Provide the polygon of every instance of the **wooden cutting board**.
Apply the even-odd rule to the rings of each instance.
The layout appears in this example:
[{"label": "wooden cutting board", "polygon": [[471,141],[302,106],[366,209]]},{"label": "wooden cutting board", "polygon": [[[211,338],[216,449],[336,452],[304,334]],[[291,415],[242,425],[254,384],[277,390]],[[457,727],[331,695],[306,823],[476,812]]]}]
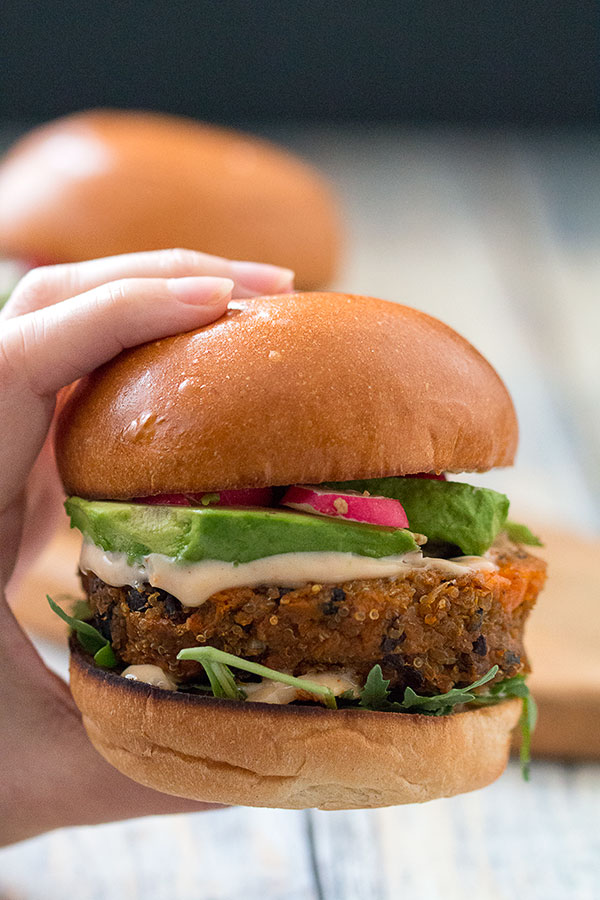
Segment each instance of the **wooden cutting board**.
[{"label": "wooden cutting board", "polygon": [[600,758],[600,539],[579,536],[570,532],[549,531],[540,526],[535,532],[543,536],[545,547],[533,550],[548,561],[548,581],[528,624],[526,643],[533,671],[529,683],[539,706],[539,718],[532,744],[534,753],[565,758]]},{"label": "wooden cutting board", "polygon": [[[539,706],[539,722],[532,742],[535,755],[569,758],[600,758],[600,539],[585,538],[571,533],[549,532],[540,526],[538,533],[543,534],[546,544],[545,548],[533,550],[548,559],[549,569],[548,583],[530,620],[526,641],[533,668],[530,684]],[[49,609],[44,596],[48,593],[60,603],[69,604],[69,598],[82,596],[76,572],[80,541],[78,533],[70,530],[65,525],[59,531],[26,579],[12,604],[17,616],[26,628],[36,635],[57,642],[66,643],[66,627]]]},{"label": "wooden cutting board", "polygon": [[71,528],[65,515],[56,534],[18,588],[9,592],[9,601],[17,618],[26,629],[35,636],[66,645],[67,635],[67,627],[63,621],[51,611],[46,599],[47,594],[69,612],[74,600],[84,597],[77,572],[79,555],[81,546],[81,536],[79,532]]}]

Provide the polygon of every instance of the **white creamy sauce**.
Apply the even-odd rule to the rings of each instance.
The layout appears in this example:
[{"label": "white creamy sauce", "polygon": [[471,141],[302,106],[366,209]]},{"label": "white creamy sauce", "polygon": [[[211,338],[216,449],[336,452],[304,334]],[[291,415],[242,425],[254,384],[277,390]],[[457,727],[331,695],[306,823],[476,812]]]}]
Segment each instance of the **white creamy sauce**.
[{"label": "white creamy sauce", "polygon": [[131,665],[124,669],[121,675],[127,679],[146,683],[159,688],[173,691],[177,690],[177,684],[170,674],[167,673],[158,666],[150,664],[142,664],[138,665]]},{"label": "white creamy sauce", "polygon": [[[293,702],[303,696],[303,692],[296,687],[284,684],[268,679],[261,679],[260,682],[241,685],[248,701],[270,703],[278,705],[285,705]],[[177,684],[173,677],[158,666],[149,664],[129,665],[121,674],[126,679],[145,683],[166,690],[177,691]],[[360,687],[351,673],[343,672],[321,672],[310,673],[300,676],[300,680],[305,680],[328,687],[336,697],[349,690],[353,691],[355,696],[359,696]]]},{"label": "white creamy sauce", "polygon": [[404,577],[416,569],[435,569],[452,578],[474,571],[490,572],[498,569],[491,560],[481,557],[460,557],[450,560],[423,557],[420,551],[374,559],[350,553],[332,552],[304,552],[279,554],[240,564],[211,560],[183,563],[162,554],[151,553],[137,563],[129,563],[126,553],[106,551],[87,540],[83,543],[80,560],[80,569],[86,573],[94,573],[106,583],[116,587],[126,585],[139,586],[146,583],[170,593],[188,607],[199,607],[217,591],[243,586],[274,585],[289,587],[300,587],[308,582],[335,584],[357,579],[395,578]]},{"label": "white creamy sauce", "polygon": [[[250,683],[241,685],[249,702],[262,702],[283,705],[293,702],[301,696],[301,691],[296,687],[267,679],[262,679],[260,683]],[[353,691],[358,698],[360,687],[351,674],[343,672],[320,672],[318,673],[310,673],[300,676],[300,680],[306,680],[329,688],[335,696],[339,696],[349,690]]]}]

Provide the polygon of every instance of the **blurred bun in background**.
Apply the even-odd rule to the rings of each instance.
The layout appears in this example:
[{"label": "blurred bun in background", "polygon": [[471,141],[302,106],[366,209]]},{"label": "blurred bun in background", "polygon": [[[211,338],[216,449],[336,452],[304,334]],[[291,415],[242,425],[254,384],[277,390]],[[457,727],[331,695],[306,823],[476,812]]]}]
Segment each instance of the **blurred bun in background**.
[{"label": "blurred bun in background", "polygon": [[340,243],[338,211],[327,183],[313,168],[282,148],[243,133],[160,113],[94,110],[63,117],[31,131],[15,143],[0,165],[0,255],[45,264],[78,261],[107,255],[180,246],[230,258],[264,261],[294,269],[298,287],[308,289],[327,286],[334,274]]}]

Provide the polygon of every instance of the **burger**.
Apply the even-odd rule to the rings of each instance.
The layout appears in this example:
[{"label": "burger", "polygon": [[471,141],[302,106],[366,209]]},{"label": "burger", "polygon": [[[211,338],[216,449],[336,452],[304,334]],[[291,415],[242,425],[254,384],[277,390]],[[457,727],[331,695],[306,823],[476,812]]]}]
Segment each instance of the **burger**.
[{"label": "burger", "polygon": [[476,473],[513,463],[518,427],[510,396],[496,372],[466,340],[437,320],[406,306],[362,296],[331,293],[297,293],[232,302],[225,316],[207,327],[128,350],[74,386],[58,422],[56,451],[72,524],[84,535],[80,566],[88,607],[73,617],[54,607],[71,625],[71,689],[92,743],[107,760],[132,779],[161,791],[199,800],[255,806],[329,809],[375,807],[449,796],[487,785],[505,768],[512,730],[520,719],[527,740],[535,711],[524,680],[529,668],[523,644],[523,627],[545,579],[545,565],[526,549],[536,540],[526,527],[507,521],[509,501],[503,494],[453,478],[453,473]]},{"label": "burger", "polygon": [[245,134],[165,114],[111,110],[94,110],[63,117],[35,129],[16,142],[0,166],[0,290],[5,298],[22,273],[36,265],[72,262],[116,254],[180,246],[230,258],[259,260],[295,269],[297,283],[304,288],[322,287],[332,279],[338,254],[339,226],[337,210],[328,185],[316,171],[287,151],[268,142]]}]

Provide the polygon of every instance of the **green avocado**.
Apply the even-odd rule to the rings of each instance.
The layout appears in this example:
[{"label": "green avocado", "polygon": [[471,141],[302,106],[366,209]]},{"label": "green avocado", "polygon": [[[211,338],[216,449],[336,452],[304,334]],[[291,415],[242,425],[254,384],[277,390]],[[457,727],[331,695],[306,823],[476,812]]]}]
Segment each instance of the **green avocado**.
[{"label": "green avocado", "polygon": [[322,551],[347,552],[373,558],[400,554],[419,549],[411,532],[303,514],[297,512],[248,508],[158,506],[108,501],[88,501],[72,496],[64,504],[72,524],[94,543],[105,550],[125,552],[131,562],[150,553],[161,553],[184,562],[210,560],[243,563],[281,553]]},{"label": "green avocado", "polygon": [[475,487],[464,483],[420,478],[391,477],[385,478],[335,483],[331,486],[341,491],[347,490],[366,491],[375,496],[385,496],[400,500],[405,510],[411,531],[426,535],[429,541],[440,541],[456,545],[467,555],[481,555],[489,548],[506,521],[510,502],[506,496],[490,489]]}]

